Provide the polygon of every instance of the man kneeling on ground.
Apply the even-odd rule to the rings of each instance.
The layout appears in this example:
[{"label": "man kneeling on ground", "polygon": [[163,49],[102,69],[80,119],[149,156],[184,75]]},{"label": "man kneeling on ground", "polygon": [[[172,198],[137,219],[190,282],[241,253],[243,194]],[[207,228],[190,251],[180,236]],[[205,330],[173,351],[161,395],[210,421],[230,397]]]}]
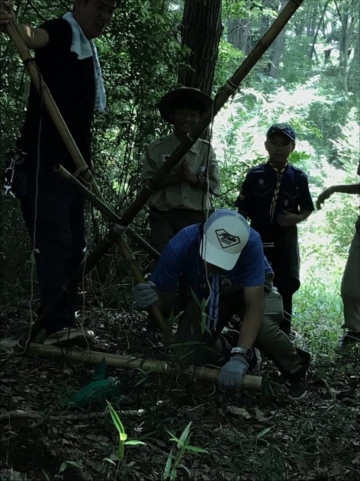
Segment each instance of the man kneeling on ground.
[{"label": "man kneeling on ground", "polygon": [[[189,289],[189,302],[179,322],[176,338],[177,342],[184,343],[187,359],[198,364],[219,362],[223,363],[218,382],[219,387],[225,391],[234,391],[240,388],[244,377],[253,361],[255,347],[272,359],[283,375],[291,397],[299,399],[305,395],[305,376],[310,363],[310,354],[294,347],[289,339],[279,328],[283,315],[282,299],[272,284],[273,273],[264,255],[260,237],[240,214],[229,210],[218,210],[211,215],[204,224],[198,224],[187,227],[178,233],[169,243],[164,250],[149,281],[135,285],[134,298],[139,308],[146,309],[156,301],[161,307],[163,295],[175,288],[181,275],[185,278]],[[229,339],[223,331],[235,314],[243,321],[235,339]]]}]

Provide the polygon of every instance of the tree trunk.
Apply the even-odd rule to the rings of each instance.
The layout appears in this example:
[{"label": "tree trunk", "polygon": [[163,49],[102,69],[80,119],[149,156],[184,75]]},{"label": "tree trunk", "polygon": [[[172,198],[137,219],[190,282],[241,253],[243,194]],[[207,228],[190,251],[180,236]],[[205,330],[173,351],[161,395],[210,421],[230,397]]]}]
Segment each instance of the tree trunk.
[{"label": "tree trunk", "polygon": [[[274,43],[274,50],[270,67],[269,76],[273,78],[278,78],[280,62],[284,51],[285,43],[285,27],[281,32],[277,38]],[[281,0],[280,11],[285,7],[289,0]]]},{"label": "tree trunk", "polygon": [[188,64],[179,73],[178,81],[181,85],[198,88],[209,95],[211,95],[214,81],[215,68],[218,56],[219,45],[222,32],[221,11],[222,0],[185,0],[184,11],[182,25],[182,44],[189,48],[190,52],[187,60]]},{"label": "tree trunk", "polygon": [[317,27],[314,33],[313,40],[310,50],[309,57],[311,61],[313,56],[315,54],[316,54],[315,46],[317,41],[317,39],[319,32],[321,26],[324,21],[324,17],[329,3],[330,3],[330,0],[327,0],[324,6],[321,17],[320,17],[318,22]]},{"label": "tree trunk", "polygon": [[[352,0],[350,4],[342,5],[335,1],[337,11],[341,24],[340,52],[340,64],[342,69],[343,75],[343,82],[344,92],[346,95],[349,93],[348,82],[349,53],[355,25],[355,18],[356,6],[358,6],[358,0]],[[341,6],[345,8],[341,12]]]},{"label": "tree trunk", "polygon": [[251,47],[251,23],[249,19],[229,19],[228,22],[228,42],[232,44],[236,48],[242,51],[246,56],[250,53]]}]

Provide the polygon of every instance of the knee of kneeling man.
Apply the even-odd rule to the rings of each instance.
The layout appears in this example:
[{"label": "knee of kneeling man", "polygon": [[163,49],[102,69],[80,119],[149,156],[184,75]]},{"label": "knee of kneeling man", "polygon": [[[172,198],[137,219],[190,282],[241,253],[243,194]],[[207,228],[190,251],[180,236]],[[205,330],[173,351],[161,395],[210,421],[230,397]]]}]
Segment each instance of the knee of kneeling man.
[{"label": "knee of kneeling man", "polygon": [[274,289],[265,296],[264,305],[264,322],[269,321],[276,322],[278,325],[282,321],[284,314],[283,303],[281,295]]}]

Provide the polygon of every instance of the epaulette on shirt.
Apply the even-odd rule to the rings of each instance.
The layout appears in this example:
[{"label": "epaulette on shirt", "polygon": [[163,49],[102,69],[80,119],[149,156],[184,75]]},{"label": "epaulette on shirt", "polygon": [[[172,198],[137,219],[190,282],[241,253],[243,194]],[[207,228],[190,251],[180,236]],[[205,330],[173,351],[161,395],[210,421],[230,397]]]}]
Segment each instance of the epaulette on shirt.
[{"label": "epaulette on shirt", "polygon": [[294,169],[295,173],[296,173],[301,177],[306,177],[306,178],[308,177],[306,173],[302,169],[295,166],[291,164],[290,164],[293,169]]},{"label": "epaulette on shirt", "polygon": [[267,164],[263,163],[265,164],[261,164],[254,167],[249,170],[247,175],[249,176],[253,174],[260,174],[264,172],[265,166]]}]

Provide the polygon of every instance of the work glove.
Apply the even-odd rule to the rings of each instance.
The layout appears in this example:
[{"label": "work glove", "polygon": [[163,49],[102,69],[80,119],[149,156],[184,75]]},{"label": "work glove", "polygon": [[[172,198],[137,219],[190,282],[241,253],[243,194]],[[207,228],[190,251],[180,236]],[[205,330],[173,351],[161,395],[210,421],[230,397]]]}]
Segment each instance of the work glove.
[{"label": "work glove", "polygon": [[140,309],[144,310],[153,304],[158,301],[158,296],[156,290],[155,291],[156,286],[153,282],[149,281],[145,283],[140,283],[136,285],[133,289],[133,296],[136,304]]},{"label": "work glove", "polygon": [[222,368],[218,380],[218,386],[221,390],[226,391],[235,391],[239,390],[242,384],[244,376],[248,371],[249,366],[246,360],[243,356],[233,356]]}]

